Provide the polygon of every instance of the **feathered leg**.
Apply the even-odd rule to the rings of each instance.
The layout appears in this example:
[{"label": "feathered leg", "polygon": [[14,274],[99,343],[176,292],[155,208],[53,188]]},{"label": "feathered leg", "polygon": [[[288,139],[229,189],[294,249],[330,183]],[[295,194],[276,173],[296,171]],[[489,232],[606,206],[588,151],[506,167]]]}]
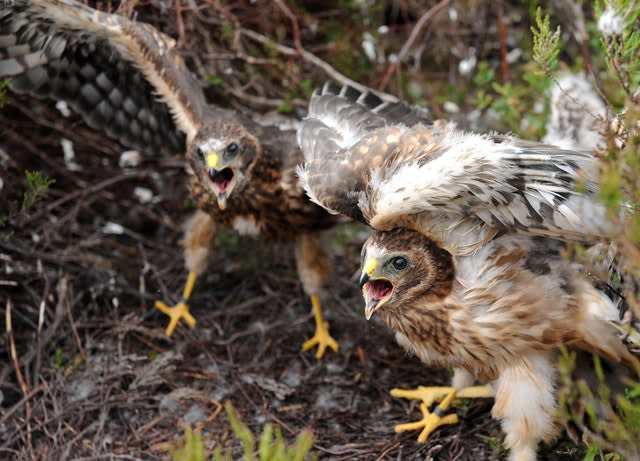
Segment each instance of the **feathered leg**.
[{"label": "feathered leg", "polygon": [[494,383],[496,389],[495,402],[492,411],[492,416],[500,420],[505,434],[505,446],[511,450],[509,461],[536,461],[536,446],[540,441],[552,439],[556,432],[553,416],[556,406],[554,391],[554,367],[549,355],[540,354],[524,357],[502,370],[499,377]]},{"label": "feathered leg", "polygon": [[310,296],[314,315],[316,330],[314,336],[303,344],[302,350],[307,351],[318,345],[315,357],[320,360],[328,347],[337,352],[339,348],[337,341],[330,336],[328,323],[324,319],[319,294],[321,288],[330,270],[329,256],[323,247],[319,234],[302,234],[296,242],[296,259],[299,276],[306,294]]},{"label": "feathered leg", "polygon": [[[420,409],[423,416],[420,421],[396,425],[395,432],[402,432],[422,429],[418,439],[419,443],[425,443],[432,432],[439,426],[458,423],[458,418],[456,414],[444,414],[455,398],[485,398],[494,396],[491,386],[472,386],[473,378],[466,370],[455,368],[451,387],[441,386],[432,387],[420,386],[414,390],[398,389],[392,389],[390,393],[393,397],[415,400],[421,400]],[[440,402],[433,411],[428,411],[434,402]]]},{"label": "feathered leg", "polygon": [[190,297],[197,277],[203,272],[206,267],[210,251],[213,235],[215,228],[214,223],[210,216],[203,211],[198,210],[191,219],[187,222],[183,244],[185,248],[184,254],[185,258],[185,264],[189,272],[188,278],[183,291],[183,295],[180,301],[171,307],[160,301],[155,301],[155,307],[170,317],[170,321],[166,329],[166,334],[171,337],[180,320],[183,319],[193,328],[196,323],[196,319],[189,313],[188,301]]}]

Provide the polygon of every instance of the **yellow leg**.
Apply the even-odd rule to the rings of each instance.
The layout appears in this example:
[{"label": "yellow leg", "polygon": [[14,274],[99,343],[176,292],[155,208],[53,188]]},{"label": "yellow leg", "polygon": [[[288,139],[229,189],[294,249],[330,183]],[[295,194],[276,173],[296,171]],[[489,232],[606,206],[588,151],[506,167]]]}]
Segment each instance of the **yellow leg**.
[{"label": "yellow leg", "polygon": [[314,294],[311,297],[312,307],[315,319],[316,331],[313,337],[305,342],[302,347],[302,350],[306,352],[317,345],[318,349],[315,356],[317,360],[323,357],[327,347],[331,348],[333,351],[337,352],[339,348],[339,345],[335,339],[330,336],[329,331],[328,323],[324,321],[320,300],[318,295]]},{"label": "yellow leg", "polygon": [[165,331],[167,336],[171,336],[176,328],[181,318],[182,318],[192,327],[194,327],[196,323],[196,319],[190,314],[188,305],[187,303],[191,295],[197,276],[196,272],[190,272],[185,285],[182,298],[177,304],[172,307],[167,306],[163,301],[155,301],[155,307],[170,317],[170,321]]},{"label": "yellow leg", "polygon": [[[452,387],[429,387],[419,386],[416,390],[394,389],[390,390],[393,397],[412,399],[418,399],[422,400],[420,407],[423,417],[420,421],[409,423],[396,425],[395,432],[401,432],[422,429],[418,439],[419,443],[425,443],[431,433],[439,426],[450,424],[455,424],[459,421],[457,415],[453,414],[444,415],[444,413],[449,407],[454,398],[475,398],[492,397],[493,393],[489,386],[472,386],[464,388],[459,391]],[[435,408],[433,412],[429,412],[429,407],[435,402],[441,400],[440,404]]]}]

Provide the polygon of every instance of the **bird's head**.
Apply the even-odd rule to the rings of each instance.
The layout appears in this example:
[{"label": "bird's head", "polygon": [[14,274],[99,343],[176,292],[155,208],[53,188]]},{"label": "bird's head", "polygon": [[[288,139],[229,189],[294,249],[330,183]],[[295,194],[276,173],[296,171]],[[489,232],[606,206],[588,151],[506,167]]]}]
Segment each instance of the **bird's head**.
[{"label": "bird's head", "polygon": [[419,298],[427,302],[446,297],[450,292],[454,277],[454,270],[451,254],[439,247],[430,239],[418,232],[403,228],[397,228],[390,231],[375,231],[363,246],[362,253],[360,284],[365,302],[365,318],[370,319],[373,314],[384,306],[389,310],[400,308]]},{"label": "bird's head", "polygon": [[193,141],[187,157],[199,181],[216,197],[219,208],[223,210],[226,208],[228,199],[234,190],[240,188],[253,161],[259,153],[260,146],[256,138],[250,134],[242,124],[229,120],[216,120],[200,131]]}]

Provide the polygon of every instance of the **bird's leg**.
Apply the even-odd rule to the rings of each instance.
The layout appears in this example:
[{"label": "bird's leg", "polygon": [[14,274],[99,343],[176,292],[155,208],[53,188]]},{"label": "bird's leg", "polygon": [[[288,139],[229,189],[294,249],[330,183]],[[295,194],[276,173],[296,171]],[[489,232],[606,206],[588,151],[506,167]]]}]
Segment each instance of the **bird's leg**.
[{"label": "bird's leg", "polygon": [[[422,400],[420,407],[423,416],[422,420],[415,422],[396,425],[395,432],[403,432],[413,430],[422,429],[418,439],[419,443],[425,443],[431,432],[440,426],[450,424],[455,424],[459,421],[457,415],[453,414],[445,414],[454,398],[470,398],[493,397],[493,392],[490,386],[472,386],[463,388],[459,391],[454,387],[430,387],[420,386],[415,390],[397,389],[392,389],[390,394],[394,397],[409,399],[417,399]],[[434,402],[441,401],[431,413],[428,409]]]},{"label": "bird's leg", "polygon": [[171,307],[159,300],[155,302],[155,307],[170,317],[170,321],[165,331],[171,337],[179,322],[183,318],[191,327],[195,326],[196,320],[189,312],[188,301],[191,295],[198,275],[204,271],[210,252],[210,246],[214,231],[214,224],[209,214],[199,209],[187,224],[184,241],[185,253],[185,265],[189,270],[189,274],[184,288],[182,297],[180,301]]},{"label": "bird's leg", "polygon": [[310,339],[304,342],[302,349],[305,352],[318,345],[318,349],[316,352],[316,358],[321,360],[328,346],[330,348],[337,353],[339,345],[335,339],[330,336],[328,324],[324,319],[319,297],[317,294],[312,294],[311,299],[315,322],[316,330],[314,336]]},{"label": "bird's leg", "polygon": [[328,254],[323,246],[320,234],[302,234],[296,241],[296,259],[299,276],[305,292],[310,296],[315,322],[315,335],[303,344],[302,350],[307,351],[318,345],[315,356],[318,360],[323,357],[327,347],[337,352],[339,348],[337,341],[330,336],[328,323],[324,319],[320,299],[318,294],[330,270],[330,263]]},{"label": "bird's leg", "polygon": [[501,370],[500,374],[494,384],[496,390],[495,401],[492,411],[492,416],[501,421],[501,425],[505,435],[504,445],[511,450],[509,461],[536,461],[536,447],[540,441],[552,439],[556,434],[558,427],[553,423],[556,404],[554,382],[555,366],[550,353],[532,353],[527,356],[523,357]]},{"label": "bird's leg", "polygon": [[161,301],[155,301],[155,307],[170,317],[170,321],[165,331],[167,336],[172,336],[172,335],[180,320],[182,318],[192,327],[194,327],[196,323],[196,319],[191,314],[187,303],[193,289],[197,276],[196,272],[190,271],[183,291],[183,295],[181,299],[178,303],[171,307]]}]

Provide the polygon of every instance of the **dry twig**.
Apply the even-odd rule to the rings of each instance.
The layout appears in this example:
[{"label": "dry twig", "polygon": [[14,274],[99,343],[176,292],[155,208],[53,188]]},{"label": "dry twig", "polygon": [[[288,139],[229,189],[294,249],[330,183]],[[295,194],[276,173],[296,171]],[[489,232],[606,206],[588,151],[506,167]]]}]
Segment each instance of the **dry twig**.
[{"label": "dry twig", "polygon": [[442,11],[445,7],[449,5],[451,0],[442,0],[425,12],[415,24],[408,39],[398,53],[396,59],[392,62],[390,62],[382,79],[378,87],[380,91],[384,91],[386,88],[391,77],[398,67],[403,61],[420,34],[423,28],[431,18]]}]

